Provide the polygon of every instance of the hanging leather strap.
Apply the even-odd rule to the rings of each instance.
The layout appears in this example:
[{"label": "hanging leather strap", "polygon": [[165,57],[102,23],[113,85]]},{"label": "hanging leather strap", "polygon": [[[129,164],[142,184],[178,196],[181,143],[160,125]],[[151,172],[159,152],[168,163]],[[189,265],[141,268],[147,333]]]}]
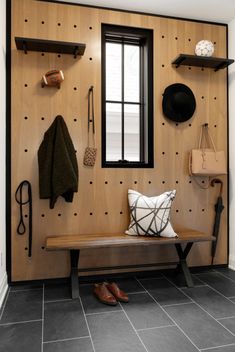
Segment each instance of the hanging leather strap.
[{"label": "hanging leather strap", "polygon": [[208,124],[203,124],[201,128],[201,132],[200,133],[198,149],[204,149],[206,148],[202,148],[202,143],[203,135],[206,140],[207,135],[209,138],[211,143],[215,153],[216,153],[216,148],[213,140],[210,133],[209,134],[209,129]]},{"label": "hanging leather strap", "polygon": [[88,94],[88,133],[89,135],[90,125],[91,123],[92,125],[92,131],[94,135],[95,133],[95,129],[94,112],[94,91],[93,93],[94,88],[92,85],[89,89]]},{"label": "hanging leather strap", "polygon": [[[19,185],[15,193],[15,199],[18,204],[19,204],[20,210],[20,220],[17,228],[17,232],[19,235],[23,235],[26,231],[26,227],[24,221],[23,206],[27,204],[29,204],[28,223],[29,227],[28,232],[29,236],[28,241],[28,257],[32,257],[32,191],[30,182],[26,180],[23,180]],[[26,200],[23,200],[23,189],[25,185],[27,189],[27,194],[28,196]]]}]

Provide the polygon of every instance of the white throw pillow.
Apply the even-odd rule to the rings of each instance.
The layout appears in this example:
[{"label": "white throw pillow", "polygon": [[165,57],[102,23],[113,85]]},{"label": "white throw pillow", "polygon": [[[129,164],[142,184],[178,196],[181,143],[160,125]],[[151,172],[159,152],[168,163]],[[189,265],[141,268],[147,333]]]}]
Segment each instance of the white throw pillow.
[{"label": "white throw pillow", "polygon": [[176,190],[169,191],[162,194],[158,196],[153,197],[149,197],[145,196],[138,192],[133,190],[128,190],[128,196],[130,211],[130,224],[128,229],[125,233],[129,235],[159,236],[166,237],[177,237],[177,235],[174,231],[171,225],[169,220],[170,216],[171,205],[174,198],[175,198]]}]

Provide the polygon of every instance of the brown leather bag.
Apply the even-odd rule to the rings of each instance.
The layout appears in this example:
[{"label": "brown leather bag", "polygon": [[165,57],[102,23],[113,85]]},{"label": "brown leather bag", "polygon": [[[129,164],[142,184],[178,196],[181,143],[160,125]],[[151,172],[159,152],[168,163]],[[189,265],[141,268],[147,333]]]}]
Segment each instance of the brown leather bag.
[{"label": "brown leather bag", "polygon": [[48,86],[52,87],[56,87],[59,89],[60,89],[60,85],[61,83],[64,79],[64,75],[62,71],[63,70],[50,70],[52,71],[48,71],[45,75],[43,75],[41,82],[41,86],[43,87]]},{"label": "brown leather bag", "polygon": [[[204,124],[202,127],[200,136],[199,141],[199,145],[198,149],[192,149],[189,156],[189,174],[196,176],[211,176],[227,174],[225,155],[224,151],[216,151],[215,145],[211,136],[209,132],[208,124]],[[213,148],[208,148],[208,146],[202,147],[202,142],[203,136],[207,144],[211,144]]]},{"label": "brown leather bag", "polygon": [[[88,145],[85,150],[84,156],[83,163],[86,166],[94,166],[95,164],[97,152],[97,148],[95,146],[95,131],[94,112],[94,102],[93,91],[93,87],[92,85],[89,89],[88,94]],[[92,137],[94,146],[90,146],[90,124],[92,124]],[[92,106],[91,110],[90,106]]]}]

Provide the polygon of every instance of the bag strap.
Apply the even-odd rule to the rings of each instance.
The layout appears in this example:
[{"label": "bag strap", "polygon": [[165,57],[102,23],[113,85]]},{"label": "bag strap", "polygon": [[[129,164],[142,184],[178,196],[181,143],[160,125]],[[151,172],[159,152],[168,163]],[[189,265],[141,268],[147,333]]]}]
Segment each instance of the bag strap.
[{"label": "bag strap", "polygon": [[88,133],[89,135],[90,125],[91,122],[92,126],[92,131],[94,135],[95,133],[95,129],[94,112],[94,95],[93,91],[94,87],[92,85],[89,89],[88,94]]},{"label": "bag strap", "polygon": [[211,143],[213,147],[215,154],[216,152],[216,148],[213,140],[211,135],[209,131],[209,128],[207,123],[206,123],[202,125],[199,139],[198,149],[204,149],[206,148],[202,148],[202,140],[204,135],[205,139],[205,141],[207,136],[208,136]]}]

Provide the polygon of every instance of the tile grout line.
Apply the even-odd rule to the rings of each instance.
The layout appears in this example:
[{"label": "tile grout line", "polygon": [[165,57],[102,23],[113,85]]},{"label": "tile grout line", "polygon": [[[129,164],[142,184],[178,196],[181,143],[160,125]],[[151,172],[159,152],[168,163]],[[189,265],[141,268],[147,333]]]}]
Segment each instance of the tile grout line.
[{"label": "tile grout line", "polygon": [[91,339],[90,338],[89,334],[88,336],[77,337],[65,339],[61,339],[48,341],[43,342],[43,344],[48,344],[52,343],[61,342],[75,340],[83,339],[87,338]]},{"label": "tile grout line", "polygon": [[2,308],[2,311],[0,315],[0,322],[1,320],[3,316],[3,315],[6,305],[10,292],[10,286],[6,296],[4,304]]},{"label": "tile grout line", "polygon": [[66,299],[62,299],[47,301],[45,299],[44,303],[48,304],[56,302],[61,302],[72,301],[72,299],[70,298]]},{"label": "tile grout line", "polygon": [[188,305],[193,303],[195,302],[190,301],[190,302],[178,303],[172,304],[162,305],[160,306],[164,308],[165,307],[177,306],[186,305]]},{"label": "tile grout line", "polygon": [[43,290],[43,287],[39,288],[35,288],[27,289],[11,290],[12,293],[22,292],[27,291],[32,291]]},{"label": "tile grout line", "polygon": [[222,273],[219,272],[215,270],[215,273],[221,275],[221,276],[226,278],[235,283],[235,280],[234,280],[227,276]]},{"label": "tile grout line", "polygon": [[[235,302],[230,299],[232,298],[227,297],[219,291],[207,283],[206,282],[204,286],[206,286],[210,288],[217,293],[229,301],[233,304],[235,304]],[[202,282],[203,282],[199,277],[198,279]]]},{"label": "tile grout line", "polygon": [[[195,301],[185,293],[181,290],[183,289],[178,288],[174,285],[177,289],[188,297],[188,298],[192,299],[192,302],[205,312],[207,314],[215,321],[219,324],[231,334],[234,336],[235,336],[235,334],[233,333],[221,323],[208,312],[198,303]],[[170,282],[167,278],[166,279]],[[215,345],[214,348],[216,347]]]},{"label": "tile grout line", "polygon": [[223,320],[235,318],[235,314],[234,316],[225,317],[219,318],[216,319],[218,320]]},{"label": "tile grout line", "polygon": [[146,290],[142,284],[138,279],[137,277],[136,279],[139,283],[146,291],[149,295],[155,302],[164,312],[170,319],[175,325],[183,334],[192,344],[196,349],[200,352],[200,350],[196,345],[187,335],[183,330],[176,322],[168,313],[165,309],[161,307],[161,306],[157,301],[151,294],[148,290]]},{"label": "tile grout line", "polygon": [[143,342],[139,335],[137,330],[135,328],[129,317],[123,307],[121,303],[119,302],[120,307],[121,305],[122,311],[125,315],[134,331],[138,338],[140,342],[144,348],[146,352],[149,352]]},{"label": "tile grout line", "polygon": [[43,285],[42,300],[42,337],[41,348],[41,352],[43,352],[43,347],[44,331],[44,295],[45,291],[44,284]]},{"label": "tile grout line", "polygon": [[33,320],[24,321],[20,321],[16,322],[18,321],[6,323],[0,323],[0,326],[6,326],[10,325],[19,324],[29,323],[38,322],[42,321],[42,319],[37,319]]},{"label": "tile grout line", "polygon": [[224,348],[223,347],[235,346],[235,343],[230,344],[224,345],[223,345],[215,347],[211,347],[202,349],[199,351],[209,351],[215,349],[222,348],[220,347]]},{"label": "tile grout line", "polygon": [[109,311],[105,311],[90,313],[85,313],[86,316],[89,316],[102,314],[115,313],[119,313],[123,311],[121,310],[111,310]]},{"label": "tile grout line", "polygon": [[80,302],[84,317],[87,327],[88,331],[92,346],[93,351],[96,352],[95,349],[93,340],[91,334],[89,326],[85,312],[83,304],[80,295],[79,298]]},{"label": "tile grout line", "polygon": [[146,331],[150,330],[159,329],[170,327],[174,327],[177,325],[173,324],[170,324],[172,325],[167,325],[155,327],[145,328],[140,329],[136,329],[137,332],[142,331]]}]

